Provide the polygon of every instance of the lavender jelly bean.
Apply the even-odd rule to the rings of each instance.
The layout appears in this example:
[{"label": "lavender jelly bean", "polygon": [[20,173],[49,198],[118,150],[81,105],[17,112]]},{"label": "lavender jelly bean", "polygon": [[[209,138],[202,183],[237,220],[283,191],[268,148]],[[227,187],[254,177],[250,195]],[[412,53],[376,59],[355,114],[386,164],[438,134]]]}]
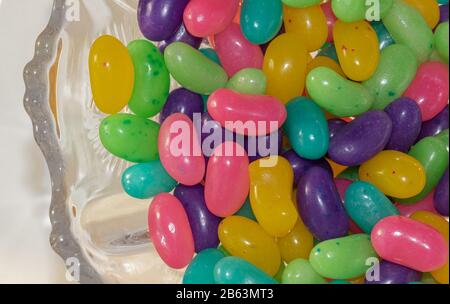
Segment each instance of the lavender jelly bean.
[{"label": "lavender jelly bean", "polygon": [[420,133],[417,139],[417,141],[419,141],[425,137],[434,136],[440,133],[444,130],[449,128],[449,106],[446,106],[439,114],[432,119],[423,123],[422,126]]},{"label": "lavender jelly bean", "polygon": [[384,261],[379,264],[379,276],[380,274],[379,280],[373,277],[373,280],[368,280],[366,277],[365,284],[407,284],[413,282],[420,281],[422,274],[419,272],[410,268],[397,264],[386,261]]}]

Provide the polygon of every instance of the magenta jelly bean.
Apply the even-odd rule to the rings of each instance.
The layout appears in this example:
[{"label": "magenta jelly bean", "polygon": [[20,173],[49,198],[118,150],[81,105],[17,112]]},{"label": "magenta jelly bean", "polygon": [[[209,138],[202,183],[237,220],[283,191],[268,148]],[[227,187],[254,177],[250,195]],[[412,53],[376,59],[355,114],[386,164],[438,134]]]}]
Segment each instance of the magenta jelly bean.
[{"label": "magenta jelly bean", "polygon": [[161,127],[158,139],[158,148],[161,162],[164,167],[171,177],[180,183],[188,186],[192,186],[200,183],[203,179],[205,171],[205,160],[201,151],[200,141],[191,119],[184,114],[179,113],[175,113],[166,118]]},{"label": "magenta jelly bean", "polygon": [[328,33],[327,42],[332,42],[334,41],[333,34],[333,29],[334,25],[337,20],[337,18],[334,14],[333,10],[332,9],[332,5],[331,1],[329,1],[327,2],[322,4],[321,7],[325,15],[327,23],[328,29]]},{"label": "magenta jelly bean", "polygon": [[372,244],[375,250],[382,259],[405,266],[418,271],[424,272],[428,272],[441,268],[448,260],[448,243],[441,234],[430,226],[403,216],[390,216],[379,221],[373,228],[371,235]]},{"label": "magenta jelly bean", "polygon": [[185,268],[192,260],[194,253],[194,242],[192,233],[186,213],[182,205],[178,199],[172,195],[167,193],[163,193],[156,196],[151,203],[148,214],[148,227],[151,240],[161,258],[168,266],[177,269]]}]

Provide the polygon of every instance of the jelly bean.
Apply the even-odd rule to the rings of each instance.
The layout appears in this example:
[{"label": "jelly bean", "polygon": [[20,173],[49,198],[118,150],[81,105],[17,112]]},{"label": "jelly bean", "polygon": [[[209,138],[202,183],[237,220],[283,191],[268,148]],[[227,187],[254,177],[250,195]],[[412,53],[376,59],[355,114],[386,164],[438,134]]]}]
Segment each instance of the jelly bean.
[{"label": "jelly bean", "polygon": [[444,5],[442,5],[439,7],[440,13],[440,18],[439,23],[446,22],[450,21],[449,20],[449,7],[448,3]]},{"label": "jelly bean", "polygon": [[122,185],[126,193],[134,198],[143,199],[148,199],[160,193],[172,191],[177,185],[176,181],[169,176],[159,160],[155,160],[150,162],[132,166],[125,170],[122,176]]},{"label": "jelly bean", "polygon": [[228,141],[218,146],[214,151],[208,163],[205,184],[205,198],[208,209],[214,214],[221,217],[230,216],[237,212],[245,202],[249,192],[250,178],[248,168],[249,163],[247,155],[243,147],[233,142]]},{"label": "jelly bean", "polygon": [[449,106],[447,105],[441,112],[432,119],[428,121],[423,123],[422,126],[421,131],[418,137],[418,141],[426,137],[430,136],[434,136],[449,128]]},{"label": "jelly bean", "polygon": [[160,114],[159,119],[161,123],[169,116],[175,113],[180,113],[184,114],[193,120],[194,113],[203,113],[203,107],[204,107],[202,98],[200,95],[183,88],[178,88],[170,93],[168,98]]},{"label": "jelly bean", "polygon": [[299,217],[296,224],[292,230],[286,235],[282,237],[277,239],[282,259],[287,263],[299,258],[304,259],[308,259],[312,248],[313,248],[314,244],[313,236],[305,225],[300,217]]},{"label": "jelly bean", "polygon": [[332,10],[331,1],[321,4],[321,7],[324,14],[325,15],[328,29],[328,36],[326,41],[329,42],[333,42],[334,38],[333,37],[333,29],[334,25],[337,20],[337,19]]},{"label": "jelly bean", "polygon": [[[345,193],[348,188],[352,183],[352,181],[340,178],[335,178],[335,180],[334,181],[340,197],[343,205],[345,202]],[[363,232],[363,231],[350,217],[349,220],[349,230],[354,234],[364,233]]]},{"label": "jelly bean", "polygon": [[442,57],[448,65],[449,61],[449,23],[448,21],[440,24],[435,31],[434,42],[436,49],[441,57]]},{"label": "jelly bean", "polygon": [[209,59],[197,50],[186,44],[180,42],[176,42],[169,45],[165,50],[164,56],[167,67],[170,73],[178,83],[187,89],[196,93],[208,95],[218,89],[225,86],[228,80],[226,73],[219,65]]},{"label": "jelly bean", "polygon": [[336,50],[334,43],[330,43],[328,42],[323,45],[318,54],[318,56],[323,56],[328,57],[332,59],[337,62],[338,62],[338,58]]},{"label": "jelly bean", "polygon": [[204,187],[201,185],[190,186],[178,185],[174,192],[174,196],[178,198],[186,211],[194,239],[195,251],[198,252],[208,248],[216,248],[219,243],[217,232],[217,229],[221,219],[212,214],[208,209],[205,202]]},{"label": "jelly bean", "polygon": [[243,94],[253,94],[251,95],[265,94],[267,85],[267,78],[261,70],[252,68],[248,68],[237,72],[229,81],[227,85],[227,88]]},{"label": "jelly bean", "polygon": [[287,265],[282,277],[282,283],[285,284],[327,284],[327,281],[316,272],[312,267],[308,260],[304,259],[296,259],[291,262]]},{"label": "jelly bean", "polygon": [[337,163],[332,160],[328,158],[326,158],[327,161],[330,165],[332,169],[333,175],[335,177],[345,170],[348,167]]},{"label": "jelly bean", "polygon": [[359,173],[360,179],[371,183],[386,195],[398,198],[409,198],[421,192],[425,185],[426,179],[425,170],[421,163],[413,157],[398,151],[387,150],[379,153],[374,157],[360,166]]},{"label": "jelly bean", "polygon": [[404,2],[412,7],[418,11],[423,17],[428,25],[430,29],[434,29],[438,23],[440,18],[440,14],[438,2],[435,0],[404,0]]},{"label": "jelly bean", "polygon": [[329,172],[319,167],[312,167],[300,180],[297,192],[297,203],[299,212],[302,219],[314,237],[320,240],[325,240],[340,237],[346,235],[348,231],[349,220],[346,214],[332,177]]},{"label": "jelly bean", "polygon": [[251,206],[249,198],[247,198],[244,204],[235,214],[235,215],[240,216],[242,216],[254,221],[256,221],[256,218],[251,207]]},{"label": "jelly bean", "polygon": [[423,18],[416,10],[402,1],[398,0],[393,2],[392,6],[383,19],[384,24],[396,43],[404,45],[410,48],[416,56],[419,62],[421,63],[426,61],[430,55],[433,47],[433,34]]},{"label": "jelly bean", "polygon": [[234,256],[239,257],[251,263],[271,276],[275,275],[279,269],[281,261],[281,255],[275,240],[265,232],[259,224],[244,217],[236,216],[226,217],[220,224],[218,230],[219,238],[224,247],[228,251]]},{"label": "jelly bean", "polygon": [[381,16],[382,18],[392,5],[393,0],[381,0],[378,5],[374,5],[373,2],[362,1],[358,0],[331,0],[332,8],[334,13],[338,19],[344,22],[353,22],[360,21],[366,19],[373,21],[379,21]]},{"label": "jelly bean", "polygon": [[299,97],[292,100],[286,105],[287,113],[287,119],[283,127],[295,152],[301,157],[314,160],[322,158],[327,152],[329,144],[329,134],[327,122],[324,113],[316,103],[305,97]]},{"label": "jelly bean", "polygon": [[416,74],[418,66],[415,55],[405,46],[398,44],[394,44],[382,50],[379,64],[375,72],[372,76],[362,84],[376,97],[372,108],[379,109],[383,109],[393,101],[401,96],[406,90],[413,80]]},{"label": "jelly bean", "polygon": [[419,272],[404,266],[386,261],[382,261],[379,265],[379,278],[374,280],[370,281],[366,279],[365,284],[406,284],[418,281],[421,279],[421,273]]},{"label": "jelly bean", "polygon": [[425,186],[421,192],[415,196],[407,199],[399,200],[400,203],[415,203],[426,197],[438,183],[448,166],[449,161],[448,158],[448,152],[445,145],[438,139],[432,137],[428,137],[423,139],[411,148],[409,155],[421,163],[425,170],[426,178],[426,182]]},{"label": "jelly bean", "polygon": [[226,257],[218,262],[215,267],[214,279],[217,284],[277,284],[278,282],[259,269],[253,265],[242,259],[238,257]]},{"label": "jelly bean", "polygon": [[307,68],[307,75],[313,70],[316,68],[321,67],[326,67],[331,69],[340,75],[344,77],[345,77],[345,75],[338,63],[334,60],[328,57],[324,56],[316,56],[312,61],[308,63]]},{"label": "jelly bean", "polygon": [[218,248],[218,250],[222,252],[225,256],[231,256],[231,254],[222,246],[224,245],[219,245]]},{"label": "jelly bean", "polygon": [[171,1],[173,0],[140,0],[138,7],[138,21],[140,29],[146,38],[152,41],[161,41],[169,38],[177,31],[183,19],[183,13],[185,8],[189,1],[190,0]]},{"label": "jelly bean", "polygon": [[384,149],[390,138],[392,129],[392,123],[390,118],[385,112],[378,110],[372,110],[363,114],[345,126],[331,139],[328,154],[331,159],[337,163],[342,165],[351,166],[360,165],[368,160]]},{"label": "jelly bean", "polygon": [[253,136],[269,134],[279,129],[285,121],[287,116],[286,109],[280,101],[273,97],[262,95],[247,95],[238,93],[228,89],[219,89],[209,96],[207,107],[209,114],[225,128],[238,134]]},{"label": "jelly bean", "polygon": [[328,29],[326,17],[320,5],[317,5],[305,8],[295,8],[284,6],[283,11],[283,16],[285,27],[287,33],[296,33],[302,37],[302,41],[309,52],[315,51],[322,47],[326,41],[328,36]]},{"label": "jelly bean", "polygon": [[449,3],[449,0],[438,0],[438,2],[440,5],[444,5]]},{"label": "jelly bean", "polygon": [[283,3],[288,6],[298,8],[304,8],[308,7],[313,6],[323,1],[321,0],[282,0]]},{"label": "jelly bean", "polygon": [[157,138],[160,127],[157,123],[147,119],[130,114],[118,113],[105,118],[101,122],[99,129],[100,140],[105,148],[113,155],[131,162],[140,163],[149,162],[158,158]]},{"label": "jelly bean", "polygon": [[184,11],[184,22],[189,32],[195,36],[200,37],[205,37],[219,33],[226,29],[235,16],[239,6],[239,0],[230,0],[226,1],[220,0],[191,0]]},{"label": "jelly bean", "polygon": [[382,259],[408,267],[421,272],[427,272],[435,270],[443,266],[448,261],[448,244],[438,231],[420,222],[401,216],[391,216],[383,219],[374,226],[371,236],[373,247]]},{"label": "jelly bean", "polygon": [[397,209],[386,196],[371,184],[363,181],[358,181],[351,184],[346,191],[345,196],[345,207],[348,214],[365,233],[370,233],[376,223],[387,216],[397,215],[400,213]]},{"label": "jelly bean", "polygon": [[189,45],[195,49],[197,49],[201,46],[202,38],[196,37],[190,34],[187,30],[184,24],[182,24],[178,30],[174,35],[167,39],[163,41],[159,44],[159,48],[161,52],[164,52],[167,47],[171,44],[175,42],[181,42],[186,44]]},{"label": "jelly bean", "polygon": [[327,122],[329,130],[329,136],[331,140],[347,123],[346,121],[339,119],[331,119],[327,121]]},{"label": "jelly bean", "polygon": [[380,50],[382,50],[387,47],[395,43],[392,37],[384,25],[385,24],[381,21],[373,21],[375,22],[371,22],[371,25],[377,34],[379,45]]},{"label": "jelly bean", "polygon": [[214,49],[210,48],[204,48],[199,51],[211,60],[220,65],[221,65],[221,63],[216,51]]},{"label": "jelly bean", "polygon": [[352,181],[356,181],[359,180],[359,167],[357,166],[352,166],[354,167],[349,167],[337,176],[339,178],[347,179]]},{"label": "jelly bean", "polygon": [[250,164],[249,168],[250,176],[250,201],[252,209],[259,223],[266,232],[271,235],[277,237],[282,237],[289,233],[293,228],[297,221],[298,215],[293,202],[292,193],[293,177],[294,179],[293,171],[288,161],[282,157],[273,157],[274,166],[264,166],[264,159],[256,161]]},{"label": "jelly bean", "polygon": [[404,96],[408,97],[416,101],[421,109],[423,121],[427,121],[433,118],[447,106],[449,98],[449,73],[448,66],[439,62],[427,62],[420,66],[414,79],[404,94]]},{"label": "jelly bean", "polygon": [[279,283],[283,282],[282,281],[282,276],[284,271],[286,267],[284,263],[282,263],[281,262],[280,267],[276,275],[273,276],[274,279]]},{"label": "jelly bean", "polygon": [[434,192],[435,191],[429,193],[429,195],[419,202],[414,204],[409,205],[397,203],[395,204],[400,213],[400,215],[408,217],[412,214],[417,211],[429,211],[435,213],[437,213],[436,209],[435,209],[433,200]]},{"label": "jelly bean", "polygon": [[365,274],[369,267],[366,263],[369,258],[376,258],[377,255],[372,246],[369,235],[363,234],[356,234],[354,235],[328,240],[317,244],[312,250],[310,256],[310,262],[315,271],[321,276],[333,279],[351,279]]},{"label": "jelly bean", "polygon": [[285,33],[275,38],[270,44],[265,54],[263,68],[264,73],[267,77],[267,94],[276,97],[280,100],[285,103],[298,96],[303,92],[306,74],[306,69],[308,56],[305,45],[301,41],[303,39],[294,33]]},{"label": "jelly bean", "polygon": [[363,86],[359,83],[353,82],[346,79],[337,73],[330,69],[325,67],[319,67],[309,73],[306,80],[306,86],[309,94],[315,102],[325,110],[330,113],[340,117],[344,117],[360,115],[370,109],[374,100],[374,96]]},{"label": "jelly bean", "polygon": [[448,167],[445,173],[440,180],[436,188],[434,195],[434,205],[437,211],[441,214],[445,216],[449,216],[449,174]]},{"label": "jelly bean", "polygon": [[449,150],[449,129],[447,129],[443,131],[442,132],[435,136],[435,138],[442,142],[445,146],[448,154]]},{"label": "jelly bean", "polygon": [[[258,136],[248,136],[244,137],[244,147],[249,155],[249,161],[252,162],[265,157],[278,155],[282,150],[282,145],[283,133],[281,129],[270,134]],[[242,135],[238,135],[238,142],[240,142],[239,139]]]},{"label": "jelly bean", "polygon": [[108,35],[98,37],[91,47],[89,55],[89,65],[90,81],[93,97],[95,104],[100,111],[109,114],[114,114],[122,110],[128,103],[133,91],[134,83],[134,69],[132,60],[125,46],[120,41],[113,37]]},{"label": "jelly bean", "polygon": [[329,282],[329,284],[333,284],[344,285],[353,284],[348,281],[344,280],[333,280]]},{"label": "jelly bean", "polygon": [[219,250],[210,248],[202,251],[198,254],[195,257],[189,265],[184,274],[183,279],[183,284],[215,284],[214,275],[215,266],[221,259],[225,258],[225,254],[224,254]]},{"label": "jelly bean", "polygon": [[385,149],[407,152],[409,149],[415,142],[420,132],[422,124],[422,118],[420,109],[414,101],[408,98],[405,97],[398,99],[385,108],[385,112],[390,116],[393,125],[391,137]]},{"label": "jelly bean", "polygon": [[192,122],[186,115],[179,113],[175,113],[168,117],[164,122],[161,127],[158,140],[158,146],[161,162],[167,171],[176,181],[189,186],[196,185],[202,181],[205,171],[205,161],[201,153],[201,149],[197,134]]},{"label": "jelly bean", "polygon": [[244,36],[239,25],[232,22],[226,29],[215,36],[215,42],[216,44],[215,49],[220,59],[222,66],[230,77],[234,75],[237,72],[245,68],[251,68],[262,69],[263,57],[264,56],[260,47],[249,42]]},{"label": "jelly bean", "polygon": [[243,2],[240,18],[240,24],[244,35],[252,44],[263,44],[272,40],[279,31],[282,25],[282,4],[280,0],[247,0]]},{"label": "jelly bean", "polygon": [[301,177],[311,168],[316,166],[321,167],[326,170],[332,175],[332,169],[330,165],[324,158],[317,160],[311,160],[300,157],[295,151],[291,149],[283,153],[282,152],[282,156],[288,160],[294,172],[294,186],[297,186],[299,182]]},{"label": "jelly bean", "polygon": [[167,193],[161,193],[154,198],[149,208],[148,217],[148,227],[151,240],[163,261],[171,268],[180,269],[186,267],[192,260],[194,253],[194,243],[191,230],[187,216],[179,200],[172,195]]},{"label": "jelly bean", "polygon": [[145,40],[133,40],[128,46],[128,50],[133,60],[135,75],[135,81],[133,93],[128,105],[129,107],[136,115],[144,117],[150,117],[159,113],[164,105],[169,94],[170,80],[169,73],[165,65],[163,56],[153,44]]}]

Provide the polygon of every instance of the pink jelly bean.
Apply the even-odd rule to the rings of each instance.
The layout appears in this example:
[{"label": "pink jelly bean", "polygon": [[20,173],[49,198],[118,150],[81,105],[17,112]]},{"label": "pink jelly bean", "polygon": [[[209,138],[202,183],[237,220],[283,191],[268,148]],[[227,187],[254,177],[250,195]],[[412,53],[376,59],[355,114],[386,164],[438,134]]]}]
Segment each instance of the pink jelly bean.
[{"label": "pink jelly bean", "polygon": [[331,2],[330,0],[329,2],[323,3],[321,6],[322,9],[325,15],[327,21],[328,31],[328,35],[327,42],[332,42],[334,41],[333,34],[333,29],[334,25],[337,20],[337,19],[332,9]]},{"label": "pink jelly bean", "polygon": [[197,133],[190,118],[184,114],[176,113],[168,117],[163,123],[159,132],[158,145],[160,159],[163,166],[166,169],[170,176],[180,183],[190,186],[195,185],[201,182],[204,176],[205,170],[205,161],[201,151],[201,147]]},{"label": "pink jelly bean", "polygon": [[[337,188],[338,192],[343,203],[344,203],[345,197],[345,193],[347,189],[353,182],[349,180],[340,178],[336,178],[335,180],[335,184]],[[349,229],[352,233],[357,234],[364,233],[360,227],[351,219],[349,219]]]},{"label": "pink jelly bean", "polygon": [[241,94],[228,89],[219,89],[209,96],[207,104],[208,111],[212,118],[218,122],[227,129],[239,134],[253,136],[269,134],[279,129],[285,121],[287,115],[285,106],[279,100],[274,97],[263,95],[251,95]]},{"label": "pink jelly bean", "polygon": [[403,216],[391,216],[383,219],[376,224],[373,229],[371,235],[372,246],[382,259],[411,268],[418,271],[425,272],[429,272],[437,269],[443,266],[448,260],[448,245],[445,239],[438,231],[427,225]]},{"label": "pink jelly bean", "polygon": [[432,191],[422,200],[417,203],[413,204],[406,204],[396,203],[395,205],[398,209],[401,215],[408,217],[409,217],[414,213],[418,211],[429,211],[433,213],[438,214],[434,206],[434,191]]},{"label": "pink jelly bean", "polygon": [[264,55],[260,47],[249,42],[244,36],[239,25],[232,22],[227,28],[227,29],[215,36],[215,49],[223,67],[230,77],[240,70],[247,68],[252,68],[261,69],[263,64]]},{"label": "pink jelly bean", "polygon": [[432,119],[443,110],[448,103],[449,97],[449,71],[447,65],[436,61],[426,62],[420,66],[414,79],[404,94],[404,96],[411,98],[417,102],[422,112],[422,120],[425,121]]},{"label": "pink jelly bean", "polygon": [[194,254],[194,242],[192,233],[186,213],[182,205],[178,199],[172,195],[167,193],[162,193],[154,197],[153,201],[150,206],[148,214],[148,227],[151,240],[163,261],[169,266],[176,269],[180,269],[186,267],[190,262]]},{"label": "pink jelly bean", "polygon": [[208,209],[215,215],[221,217],[226,217],[235,214],[244,204],[249,192],[250,178],[248,169],[249,163],[249,159],[243,147],[236,143],[228,141],[218,146],[214,151],[208,162],[207,172],[205,182],[205,198]]},{"label": "pink jelly bean", "polygon": [[191,0],[185,9],[183,18],[185,26],[192,35],[199,37],[205,37],[219,33],[226,29],[236,15],[239,5],[240,0]]}]

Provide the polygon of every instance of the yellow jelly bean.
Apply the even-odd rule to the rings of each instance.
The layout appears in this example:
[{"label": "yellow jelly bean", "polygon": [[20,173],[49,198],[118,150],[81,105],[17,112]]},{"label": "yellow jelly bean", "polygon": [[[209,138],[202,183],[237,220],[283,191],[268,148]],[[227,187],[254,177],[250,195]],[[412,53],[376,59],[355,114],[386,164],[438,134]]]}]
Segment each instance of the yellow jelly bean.
[{"label": "yellow jelly bean", "polygon": [[440,12],[439,8],[438,1],[434,0],[404,0],[404,2],[413,7],[423,16],[426,22],[431,29],[434,29],[438,23],[440,18]]},{"label": "yellow jelly bean", "polygon": [[327,158],[326,160],[330,165],[332,169],[334,177],[336,177],[348,168],[349,167],[338,164],[332,160]]},{"label": "yellow jelly bean", "polygon": [[128,103],[132,94],[134,86],[134,68],[132,60],[126,47],[117,39],[108,35],[102,35],[93,44],[90,50],[89,59],[90,80],[94,102],[99,110],[107,114],[113,114],[122,110]]},{"label": "yellow jelly bean", "polygon": [[321,67],[327,67],[331,69],[340,75],[344,77],[345,77],[345,75],[342,69],[338,63],[334,60],[328,57],[324,56],[318,56],[308,63],[307,68],[307,75],[308,73],[316,68]]},{"label": "yellow jelly bean", "polygon": [[404,153],[391,150],[387,150],[379,153],[374,157],[363,164],[361,166],[359,170],[359,176],[361,180],[369,182],[373,184],[386,195],[397,198],[408,198],[416,195],[422,191],[425,185],[426,177],[424,168],[421,163],[414,158]]},{"label": "yellow jelly bean", "polygon": [[326,41],[328,36],[328,29],[326,17],[320,5],[317,5],[304,8],[295,8],[287,6],[283,6],[283,16],[286,33],[293,32],[299,34],[307,49],[309,52],[315,51],[322,47]]},{"label": "yellow jelly bean", "polygon": [[274,276],[280,268],[281,258],[280,252],[275,239],[266,233],[259,224],[247,218],[239,216],[226,217],[219,225],[218,230],[219,239],[224,247],[231,255],[239,257],[251,263],[267,273],[271,276]]},{"label": "yellow jelly bean", "polygon": [[374,73],[378,65],[380,54],[378,45],[379,45],[377,34],[368,22],[362,21],[348,23],[340,21],[337,21],[334,26],[333,30],[333,34],[337,53],[340,64],[345,74],[351,79],[355,81],[363,81],[369,79]]},{"label": "yellow jelly bean", "polygon": [[305,46],[302,42],[302,37],[294,33],[285,33],[274,39],[270,44],[267,50],[264,58],[263,71],[267,77],[267,94],[276,97],[281,101],[285,103],[302,94],[305,86],[306,70],[307,63],[310,57]]},{"label": "yellow jelly bean", "polygon": [[[264,229],[269,234],[276,237],[282,237],[289,233],[294,227],[298,218],[298,214],[293,202],[292,193],[294,175],[293,170],[289,162],[284,158],[280,156],[273,156],[275,157],[261,159],[253,162],[249,165],[250,179],[250,201],[252,209],[258,222]],[[264,162],[273,162],[274,165],[264,165]]]},{"label": "yellow jelly bean", "polygon": [[281,254],[282,259],[287,263],[299,258],[304,259],[308,259],[311,251],[314,246],[314,240],[312,235],[301,219],[300,216],[297,222],[293,229],[290,233],[283,237],[278,239],[278,244]]}]

